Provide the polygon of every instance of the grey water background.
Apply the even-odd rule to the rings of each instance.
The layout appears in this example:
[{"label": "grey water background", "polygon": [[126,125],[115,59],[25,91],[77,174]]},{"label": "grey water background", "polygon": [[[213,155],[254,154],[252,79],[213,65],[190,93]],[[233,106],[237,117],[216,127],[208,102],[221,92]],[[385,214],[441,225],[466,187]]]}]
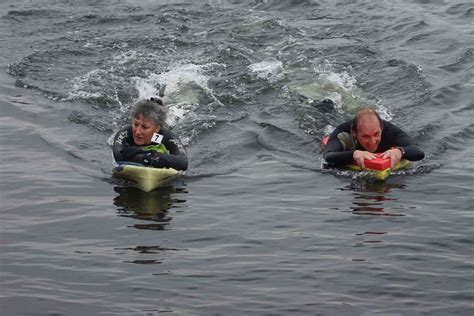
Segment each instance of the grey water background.
[{"label": "grey water background", "polygon": [[[0,315],[306,315],[472,315],[474,310],[473,197],[474,114],[473,93],[473,9],[472,1],[414,0],[374,1],[206,1],[194,3],[189,1],[61,0],[15,1],[7,0],[0,3],[1,214]],[[127,110],[137,98],[153,96],[166,84],[165,99],[170,111],[169,124],[184,139],[191,163],[187,176],[149,193],[142,193],[129,184],[113,178],[109,142],[115,131],[128,122]],[[356,108],[367,103],[378,107],[384,117],[404,128],[425,150],[426,158],[409,171],[399,172],[380,184],[357,174],[324,170],[319,145],[321,135],[352,115]],[[334,110],[318,107],[318,101],[329,97],[337,104]]]}]

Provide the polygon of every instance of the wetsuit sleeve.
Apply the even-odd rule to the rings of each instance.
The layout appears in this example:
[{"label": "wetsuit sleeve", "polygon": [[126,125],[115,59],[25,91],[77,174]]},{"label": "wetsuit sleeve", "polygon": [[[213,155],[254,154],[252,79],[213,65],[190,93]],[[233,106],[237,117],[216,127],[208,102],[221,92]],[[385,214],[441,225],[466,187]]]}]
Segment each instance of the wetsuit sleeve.
[{"label": "wetsuit sleeve", "polygon": [[113,147],[113,155],[116,162],[124,161],[138,163],[157,168],[173,168],[177,170],[186,170],[188,166],[188,162],[186,153],[184,147],[179,139],[169,130],[163,128],[160,132],[163,136],[163,144],[169,152],[169,154],[161,153],[154,151],[144,150],[140,147],[135,145],[133,141],[132,130],[130,126],[118,131],[115,137]]},{"label": "wetsuit sleeve", "polygon": [[341,133],[345,132],[350,134],[351,124],[350,120],[338,126],[330,135],[327,144],[324,149],[323,156],[326,162],[332,165],[336,166],[340,166],[348,164],[353,161],[353,157],[354,149],[345,150],[344,146],[337,136]]},{"label": "wetsuit sleeve", "polygon": [[424,158],[424,153],[419,146],[415,144],[411,138],[402,130],[396,126],[388,122],[384,122],[385,126],[385,129],[383,137],[387,142],[383,149],[383,151],[393,147],[400,147],[404,153],[401,158],[411,161],[418,161]]},{"label": "wetsuit sleeve", "polygon": [[159,157],[160,163],[163,167],[168,168],[173,168],[177,170],[186,170],[188,166],[188,161],[185,149],[179,138],[175,135],[168,129],[164,130],[163,128],[162,133],[164,135],[163,144],[169,152],[169,154],[160,153]]},{"label": "wetsuit sleeve", "polygon": [[140,147],[135,145],[133,141],[132,131],[130,126],[124,128],[117,133],[114,140],[113,147],[113,155],[116,162],[124,161],[138,163],[146,165],[150,165],[153,152],[149,151],[142,150]]}]

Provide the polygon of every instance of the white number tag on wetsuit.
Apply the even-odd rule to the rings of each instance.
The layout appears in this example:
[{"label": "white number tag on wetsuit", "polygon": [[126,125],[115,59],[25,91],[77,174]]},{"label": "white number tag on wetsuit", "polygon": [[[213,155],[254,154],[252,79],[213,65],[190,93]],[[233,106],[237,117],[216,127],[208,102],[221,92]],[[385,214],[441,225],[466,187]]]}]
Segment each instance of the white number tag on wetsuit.
[{"label": "white number tag on wetsuit", "polygon": [[156,133],[154,133],[151,140],[154,143],[161,144],[161,143],[163,139],[163,135]]}]

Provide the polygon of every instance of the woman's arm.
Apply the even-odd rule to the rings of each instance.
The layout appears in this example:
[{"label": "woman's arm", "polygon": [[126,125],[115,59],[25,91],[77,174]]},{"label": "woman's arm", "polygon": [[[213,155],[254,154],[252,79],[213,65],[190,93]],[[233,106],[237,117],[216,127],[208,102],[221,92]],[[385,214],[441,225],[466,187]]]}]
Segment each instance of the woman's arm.
[{"label": "woman's arm", "polygon": [[163,135],[163,144],[169,152],[168,154],[154,151],[144,150],[141,147],[134,145],[131,127],[127,127],[117,132],[113,146],[113,155],[116,162],[124,161],[138,163],[156,168],[173,168],[179,170],[186,170],[188,166],[188,162],[184,147],[180,141],[170,130],[162,129],[159,133]]},{"label": "woman's arm", "polygon": [[117,133],[114,140],[113,147],[113,155],[116,162],[122,162],[122,161],[138,163],[146,165],[152,165],[153,153],[150,151],[146,151],[135,145],[133,142],[131,127],[130,126],[124,128]]},{"label": "woman's arm", "polygon": [[163,153],[159,154],[159,158],[160,162],[164,167],[169,168],[173,168],[179,170],[187,170],[188,165],[188,161],[185,149],[180,140],[180,139],[169,130],[165,129],[167,130],[162,130],[164,137],[163,143],[169,152],[169,154],[165,154]]}]

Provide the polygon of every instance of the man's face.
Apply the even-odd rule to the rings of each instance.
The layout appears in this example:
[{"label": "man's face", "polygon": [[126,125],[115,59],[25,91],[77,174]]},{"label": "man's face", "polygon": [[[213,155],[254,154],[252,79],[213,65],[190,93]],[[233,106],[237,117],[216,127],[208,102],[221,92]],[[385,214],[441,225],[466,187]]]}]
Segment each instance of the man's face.
[{"label": "man's face", "polygon": [[381,140],[382,133],[381,126],[379,121],[375,115],[370,115],[361,118],[358,123],[358,130],[355,134],[353,131],[353,136],[357,139],[360,145],[370,152],[374,152],[376,151]]}]

